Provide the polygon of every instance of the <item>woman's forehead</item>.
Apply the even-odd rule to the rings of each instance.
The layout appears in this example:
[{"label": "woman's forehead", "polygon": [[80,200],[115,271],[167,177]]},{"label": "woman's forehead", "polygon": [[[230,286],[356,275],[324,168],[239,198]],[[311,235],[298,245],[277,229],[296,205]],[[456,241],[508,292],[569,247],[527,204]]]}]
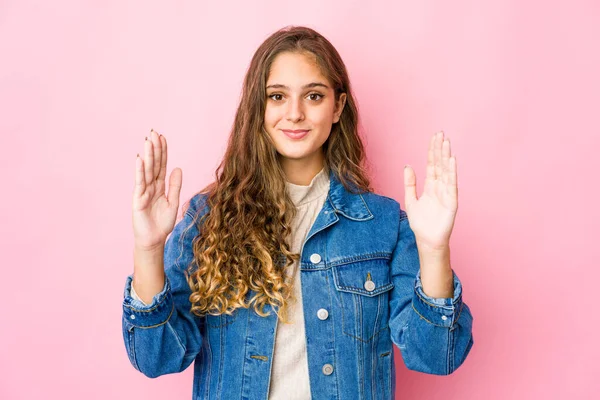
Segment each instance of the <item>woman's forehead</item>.
[{"label": "woman's forehead", "polygon": [[293,53],[285,52],[278,55],[272,64],[267,79],[267,87],[273,86],[284,89],[304,89],[311,86],[315,87],[314,84],[319,83],[330,87],[331,85],[329,81],[322,71],[314,56],[312,57],[304,53]]}]

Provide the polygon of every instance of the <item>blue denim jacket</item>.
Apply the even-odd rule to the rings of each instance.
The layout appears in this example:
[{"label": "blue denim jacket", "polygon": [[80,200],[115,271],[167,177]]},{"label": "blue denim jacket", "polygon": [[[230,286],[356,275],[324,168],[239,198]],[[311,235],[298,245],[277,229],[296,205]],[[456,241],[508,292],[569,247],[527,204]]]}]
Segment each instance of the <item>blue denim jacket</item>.
[{"label": "blue denim jacket", "polygon": [[[420,278],[419,259],[415,239],[405,212],[396,200],[375,193],[353,194],[346,190],[331,171],[328,196],[306,238],[301,254],[301,281],[310,387],[313,399],[394,399],[395,371],[392,343],[398,347],[407,368],[429,374],[444,375],[452,373],[463,363],[473,344],[471,311],[462,299],[462,285],[454,272],[454,298],[430,298],[423,292]],[[192,258],[192,240],[198,233],[196,219],[208,211],[205,194],[197,194],[192,199],[183,219],[176,224],[165,245],[165,287],[146,305],[130,296],[132,275],[127,276],[124,293],[122,324],[123,337],[129,360],[136,369],[151,378],[185,370],[194,360],[193,399],[267,399],[277,321],[274,311],[267,305],[263,311],[272,311],[269,317],[261,317],[252,309],[238,309],[231,315],[197,317],[190,312],[190,291],[183,272]]]}]

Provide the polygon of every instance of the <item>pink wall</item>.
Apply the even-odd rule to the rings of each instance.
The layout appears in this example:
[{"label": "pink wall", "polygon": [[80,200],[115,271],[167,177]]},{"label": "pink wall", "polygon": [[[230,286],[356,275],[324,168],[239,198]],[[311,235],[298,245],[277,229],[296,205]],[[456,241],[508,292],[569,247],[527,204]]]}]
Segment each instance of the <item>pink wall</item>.
[{"label": "pink wall", "polygon": [[473,312],[475,345],[465,364],[451,376],[439,377],[407,371],[396,348],[398,372],[397,395],[403,399],[600,399],[600,357],[599,265],[598,148],[600,144],[600,4],[596,1],[451,1],[400,1],[367,5],[365,1],[239,2],[233,15],[228,6],[196,1],[159,2],[153,1],[54,2],[0,1],[0,165],[4,186],[0,211],[0,249],[3,256],[0,319],[0,399],[190,399],[193,369],[151,381],[133,369],[127,358],[121,335],[121,300],[126,275],[132,272],[131,200],[135,160],[151,127],[168,136],[170,170],[177,166],[184,170],[183,200],[209,181],[224,149],[245,70],[256,47],[273,31],[287,24],[304,24],[319,30],[335,44],[348,66],[360,106],[377,190],[404,203],[402,168],[406,162],[415,167],[421,194],[429,135],[442,128],[450,138],[459,168],[459,210],[452,238],[452,264],[465,285],[464,297]]}]

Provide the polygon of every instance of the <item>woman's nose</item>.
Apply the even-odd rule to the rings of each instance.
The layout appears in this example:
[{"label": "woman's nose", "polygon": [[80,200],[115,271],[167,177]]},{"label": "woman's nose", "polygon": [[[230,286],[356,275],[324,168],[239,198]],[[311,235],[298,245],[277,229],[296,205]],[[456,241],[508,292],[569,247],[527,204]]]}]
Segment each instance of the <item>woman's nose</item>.
[{"label": "woman's nose", "polygon": [[301,100],[292,98],[288,103],[287,113],[286,117],[289,121],[294,122],[301,120],[304,118]]}]

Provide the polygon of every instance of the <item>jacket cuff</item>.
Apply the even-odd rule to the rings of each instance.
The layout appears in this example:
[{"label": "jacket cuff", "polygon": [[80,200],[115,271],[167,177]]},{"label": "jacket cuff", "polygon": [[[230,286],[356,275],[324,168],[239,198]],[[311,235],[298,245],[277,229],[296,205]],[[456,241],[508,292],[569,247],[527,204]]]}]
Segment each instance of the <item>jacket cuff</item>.
[{"label": "jacket cuff", "polygon": [[462,284],[453,269],[453,276],[454,294],[453,298],[434,298],[429,296],[424,293],[419,270],[415,279],[414,292],[412,304],[414,309],[420,317],[430,323],[438,326],[452,328],[458,321],[462,307]]},{"label": "jacket cuff", "polygon": [[170,282],[165,274],[165,283],[163,289],[153,297],[151,304],[146,304],[141,301],[136,299],[131,296],[131,292],[133,275],[129,275],[126,279],[123,304],[123,317],[132,325],[137,327],[148,328],[161,325],[167,322],[174,310],[174,303],[170,288]]}]

